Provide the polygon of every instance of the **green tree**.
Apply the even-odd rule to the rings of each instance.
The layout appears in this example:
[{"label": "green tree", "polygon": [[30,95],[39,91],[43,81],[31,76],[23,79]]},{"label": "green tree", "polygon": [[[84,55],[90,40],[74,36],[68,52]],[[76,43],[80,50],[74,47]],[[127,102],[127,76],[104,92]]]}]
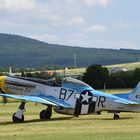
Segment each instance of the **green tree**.
[{"label": "green tree", "polygon": [[83,81],[85,82],[94,88],[99,88],[97,89],[101,88],[100,89],[104,87],[104,85],[107,81],[109,76],[109,72],[108,72],[107,68],[103,67],[100,65],[93,65],[89,66],[86,70],[86,71],[83,76]]},{"label": "green tree", "polygon": [[109,75],[108,88],[129,88],[127,87],[132,88],[133,86],[132,87],[133,81],[133,71],[128,71],[126,72],[122,71],[118,71],[120,72],[116,72]]},{"label": "green tree", "polygon": [[137,85],[140,80],[140,68],[136,68],[133,73],[133,77],[134,81],[133,82],[134,86]]},{"label": "green tree", "polygon": [[140,80],[140,68],[136,68],[135,70],[125,71],[127,72],[121,71],[114,73],[113,73],[109,75],[108,88],[133,88],[137,85]]}]

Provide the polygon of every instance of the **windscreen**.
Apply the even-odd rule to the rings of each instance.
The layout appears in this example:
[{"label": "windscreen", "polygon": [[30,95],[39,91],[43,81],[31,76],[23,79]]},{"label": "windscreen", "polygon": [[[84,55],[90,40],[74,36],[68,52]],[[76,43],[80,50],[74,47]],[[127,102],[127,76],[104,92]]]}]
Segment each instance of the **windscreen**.
[{"label": "windscreen", "polygon": [[88,87],[90,86],[85,83],[77,79],[69,77],[65,77],[64,79],[63,77],[63,82],[67,84],[73,84],[83,86],[88,86]]}]

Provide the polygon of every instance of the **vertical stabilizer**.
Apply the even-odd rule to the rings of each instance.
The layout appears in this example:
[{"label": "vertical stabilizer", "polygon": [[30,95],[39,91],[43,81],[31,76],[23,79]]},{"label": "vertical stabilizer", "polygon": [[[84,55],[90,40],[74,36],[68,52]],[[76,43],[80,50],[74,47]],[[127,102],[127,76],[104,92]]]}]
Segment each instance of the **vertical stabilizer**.
[{"label": "vertical stabilizer", "polygon": [[130,92],[129,99],[134,101],[140,103],[140,81],[131,93]]}]

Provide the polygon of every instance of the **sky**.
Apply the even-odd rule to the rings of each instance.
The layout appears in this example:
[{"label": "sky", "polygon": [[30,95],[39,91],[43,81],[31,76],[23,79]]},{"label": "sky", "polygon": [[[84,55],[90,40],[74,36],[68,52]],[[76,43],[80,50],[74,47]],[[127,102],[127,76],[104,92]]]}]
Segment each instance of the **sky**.
[{"label": "sky", "polygon": [[85,47],[94,48],[105,48],[118,49],[123,48],[136,49],[140,49],[140,0],[0,0],[0,33],[14,34],[23,36],[28,37],[49,43],[65,45]]}]

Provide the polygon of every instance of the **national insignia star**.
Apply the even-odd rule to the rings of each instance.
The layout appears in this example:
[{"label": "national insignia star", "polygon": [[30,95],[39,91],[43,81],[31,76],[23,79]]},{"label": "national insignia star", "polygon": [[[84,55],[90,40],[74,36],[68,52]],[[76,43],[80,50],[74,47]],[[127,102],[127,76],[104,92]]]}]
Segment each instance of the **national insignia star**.
[{"label": "national insignia star", "polygon": [[87,101],[85,102],[89,103],[89,99],[93,96],[89,96],[89,94],[87,90],[86,94],[81,94],[81,95],[83,98],[81,102]]}]

